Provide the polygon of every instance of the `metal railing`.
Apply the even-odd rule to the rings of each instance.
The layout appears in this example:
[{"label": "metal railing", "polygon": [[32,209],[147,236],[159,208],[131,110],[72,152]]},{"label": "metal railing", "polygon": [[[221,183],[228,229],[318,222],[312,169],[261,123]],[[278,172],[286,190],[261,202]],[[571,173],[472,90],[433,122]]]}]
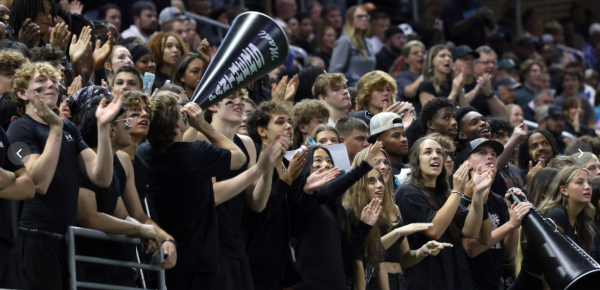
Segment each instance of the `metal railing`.
[{"label": "metal railing", "polygon": [[[141,244],[140,238],[132,238],[121,235],[111,235],[100,231],[75,227],[68,227],[66,237],[68,256],[69,269],[70,273],[69,289],[74,290],[78,287],[83,287],[95,289],[126,290],[139,290],[139,288],[93,283],[77,281],[76,272],[76,261],[83,262],[106,265],[113,266],[133,268],[159,272],[158,277],[159,290],[166,290],[165,277],[165,271],[157,265],[151,265],[139,263],[100,258],[87,256],[75,255],[75,236],[79,236],[116,242],[128,243],[137,245]],[[161,248],[158,254],[158,263],[163,262],[163,253]]]},{"label": "metal railing", "polygon": [[220,28],[221,29],[217,29],[217,31],[219,38],[223,39],[224,33],[223,35],[223,30],[228,31],[230,27],[230,25],[225,24],[221,22],[214,20],[208,17],[203,16],[187,11],[186,10],[185,15],[193,19],[198,22],[199,22]]}]

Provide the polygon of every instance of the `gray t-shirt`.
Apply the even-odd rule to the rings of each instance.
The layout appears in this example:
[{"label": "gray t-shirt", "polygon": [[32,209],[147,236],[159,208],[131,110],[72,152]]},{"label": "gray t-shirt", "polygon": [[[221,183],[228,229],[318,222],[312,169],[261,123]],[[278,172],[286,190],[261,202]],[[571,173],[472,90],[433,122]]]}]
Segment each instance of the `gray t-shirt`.
[{"label": "gray t-shirt", "polygon": [[398,92],[396,99],[398,101],[411,101],[415,99],[414,97],[412,98],[408,98],[404,97],[404,90],[406,86],[410,85],[416,81],[419,77],[420,75],[412,72],[408,70],[400,72],[396,76],[396,80],[397,84]]},{"label": "gray t-shirt", "polygon": [[334,73],[346,73],[350,72],[356,74],[360,77],[369,72],[375,70],[376,60],[369,42],[365,37],[364,41],[366,48],[368,57],[365,59],[364,55],[353,45],[348,35],[344,34],[335,42],[329,67],[329,72]]}]

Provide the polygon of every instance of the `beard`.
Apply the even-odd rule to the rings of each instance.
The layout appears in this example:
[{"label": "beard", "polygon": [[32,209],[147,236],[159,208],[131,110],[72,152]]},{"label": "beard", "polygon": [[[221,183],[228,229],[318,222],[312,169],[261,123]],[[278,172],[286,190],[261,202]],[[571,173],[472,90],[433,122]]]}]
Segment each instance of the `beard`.
[{"label": "beard", "polygon": [[392,45],[391,48],[391,52],[396,55],[400,55],[401,53],[401,49],[403,48],[399,48],[397,47]]}]

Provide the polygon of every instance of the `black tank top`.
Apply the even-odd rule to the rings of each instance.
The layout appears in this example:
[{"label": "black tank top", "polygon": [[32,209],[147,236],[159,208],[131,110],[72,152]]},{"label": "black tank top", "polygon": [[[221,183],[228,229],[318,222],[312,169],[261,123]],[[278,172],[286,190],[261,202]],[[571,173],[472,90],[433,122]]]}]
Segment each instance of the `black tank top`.
[{"label": "black tank top", "polygon": [[[217,206],[217,217],[219,236],[219,240],[220,254],[235,258],[242,259],[247,257],[245,250],[246,246],[242,228],[242,217],[243,211],[246,201],[245,193],[243,191],[229,200]],[[249,154],[242,140],[236,134],[233,141],[244,153],[247,159],[246,163],[240,168],[236,170],[232,170],[226,175],[216,177],[217,182],[230,179],[235,177],[248,169],[250,158]]]},{"label": "black tank top", "polygon": [[[400,246],[402,242],[405,238],[403,235],[402,237],[398,238],[394,244],[389,247],[386,251],[386,255],[384,261],[385,262],[396,263],[400,263]],[[390,227],[386,225],[384,225],[380,228],[381,234],[381,236],[383,236],[390,232],[390,231],[404,226],[404,224],[400,217],[401,216],[397,216],[397,220],[398,224],[394,225],[391,229],[392,230],[388,230],[386,229]],[[384,229],[381,228],[386,228]]]}]

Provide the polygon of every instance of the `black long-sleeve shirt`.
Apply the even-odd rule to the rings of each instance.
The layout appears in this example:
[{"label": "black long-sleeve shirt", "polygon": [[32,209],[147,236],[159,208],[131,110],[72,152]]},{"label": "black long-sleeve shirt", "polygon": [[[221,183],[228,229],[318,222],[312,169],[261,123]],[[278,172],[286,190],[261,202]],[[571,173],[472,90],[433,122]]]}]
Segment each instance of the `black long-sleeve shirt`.
[{"label": "black long-sleeve shirt", "polygon": [[344,193],[362,177],[373,168],[366,162],[362,162],[359,166],[321,188],[316,194],[316,201],[319,206],[314,212],[310,228],[304,235],[297,240],[295,248],[298,261],[298,268],[304,283],[294,287],[294,290],[307,289],[341,290],[346,289],[347,279],[345,272],[345,263],[350,263],[352,259],[359,251],[371,227],[361,222],[355,226],[352,237],[342,245],[343,238],[338,217],[338,210],[342,211],[342,216],[346,216],[341,204]]}]

